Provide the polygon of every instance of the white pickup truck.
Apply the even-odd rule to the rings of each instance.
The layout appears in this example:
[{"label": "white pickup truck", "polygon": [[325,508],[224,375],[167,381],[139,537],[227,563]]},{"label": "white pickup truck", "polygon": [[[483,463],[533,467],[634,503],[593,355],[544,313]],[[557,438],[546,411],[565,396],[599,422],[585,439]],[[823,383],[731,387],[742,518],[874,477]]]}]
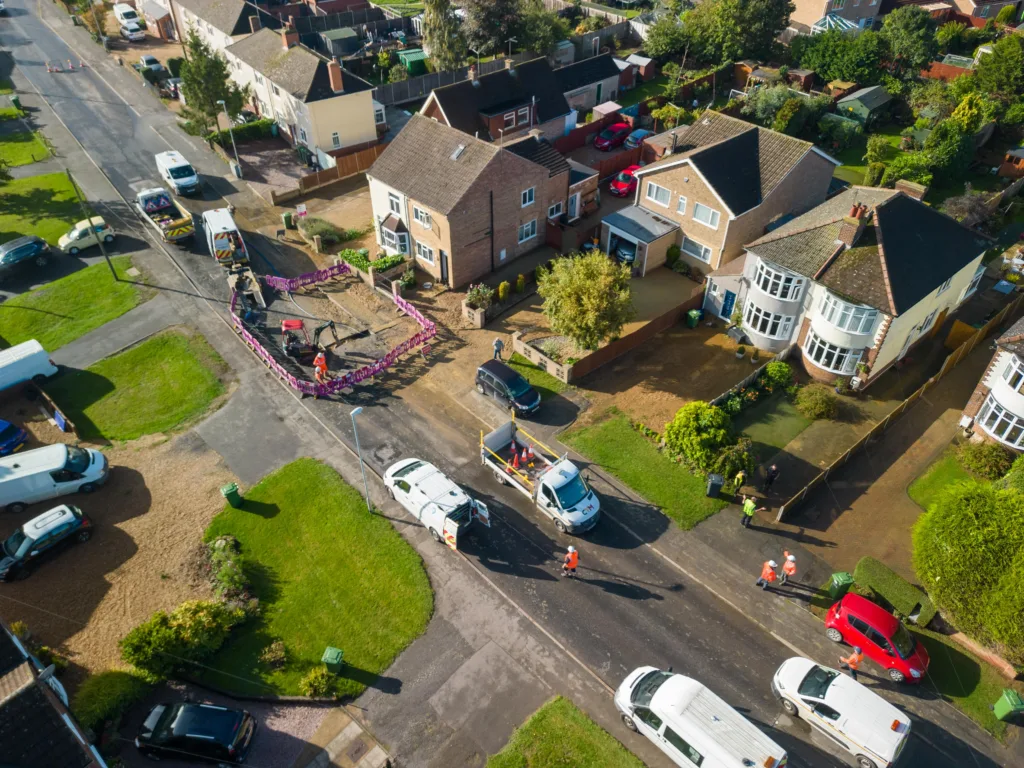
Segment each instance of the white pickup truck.
[{"label": "white pickup truck", "polygon": [[482,503],[473,499],[431,463],[417,459],[403,459],[385,470],[384,482],[390,496],[395,499],[427,528],[436,541],[446,543],[453,551],[458,549],[458,536],[475,521],[490,528],[488,508]]},{"label": "white pickup truck", "polygon": [[[579,534],[592,529],[600,519],[600,501],[574,463],[565,456],[560,457],[519,427],[514,418],[485,436],[481,431],[480,443],[482,464],[491,468],[498,482],[514,487],[533,501],[539,510],[552,519],[556,528],[563,533]],[[536,451],[532,460],[521,461],[523,450]]]}]

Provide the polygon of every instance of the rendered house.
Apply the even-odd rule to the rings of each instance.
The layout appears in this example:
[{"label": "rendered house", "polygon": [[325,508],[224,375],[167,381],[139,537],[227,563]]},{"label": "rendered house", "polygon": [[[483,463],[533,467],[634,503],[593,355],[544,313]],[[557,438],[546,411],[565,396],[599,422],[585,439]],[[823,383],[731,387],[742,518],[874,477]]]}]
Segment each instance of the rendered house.
[{"label": "rendered house", "polygon": [[1020,318],[996,340],[996,350],[986,371],[967,404],[961,424],[969,427],[973,421],[974,431],[1017,451],[1024,451],[1024,318]]},{"label": "rendered house", "polygon": [[178,33],[183,40],[187,37],[190,27],[195,29],[198,35],[216,52],[222,53],[227,47],[249,35],[260,28],[258,12],[254,5],[247,3],[242,0],[172,0],[170,7]]},{"label": "rendered house", "polygon": [[980,264],[989,241],[945,215],[897,190],[855,187],[780,226],[749,244],[744,257],[709,275],[704,311],[728,320],[739,310],[743,329],[753,345],[769,352],[777,352],[795,343],[800,347],[804,365],[811,377],[827,381],[854,374],[865,387],[922,340],[975,292],[985,268]]},{"label": "rendered house", "polygon": [[968,16],[984,20],[995,19],[999,12],[1006,6],[1012,6],[1017,9],[1016,18],[1020,19],[1019,6],[1019,0],[1008,2],[1004,0],[950,0],[960,12]]},{"label": "rendered house", "polygon": [[680,131],[661,159],[636,171],[638,182],[634,205],[607,216],[602,221],[600,245],[608,253],[636,247],[634,266],[642,275],[665,262],[668,247],[678,245],[686,262],[705,273],[719,268],[743,254],[744,245],[763,234],[768,223],[782,215],[802,213],[825,200],[837,161],[807,142],[710,111],[696,123]]},{"label": "rendered house", "polygon": [[367,171],[377,240],[384,252],[410,254],[416,266],[450,287],[459,287],[490,273],[544,243],[549,221],[565,213],[572,167],[550,144],[534,135],[501,143],[483,141],[422,115],[415,115]]}]

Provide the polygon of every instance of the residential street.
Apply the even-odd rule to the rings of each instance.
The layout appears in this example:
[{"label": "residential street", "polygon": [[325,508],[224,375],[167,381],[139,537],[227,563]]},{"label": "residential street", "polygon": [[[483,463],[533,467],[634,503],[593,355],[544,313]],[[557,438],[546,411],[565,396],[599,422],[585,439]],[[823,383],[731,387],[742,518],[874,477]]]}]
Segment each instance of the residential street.
[{"label": "residential street", "polygon": [[[117,220],[163,294],[147,306],[154,329],[172,321],[197,325],[238,373],[240,386],[230,402],[197,430],[247,485],[296,456],[313,456],[332,463],[360,488],[357,462],[338,442],[355,449],[350,409],[362,405],[358,436],[368,467],[378,475],[398,459],[415,455],[434,463],[492,509],[492,528],[473,533],[459,555],[436,544],[373,487],[379,505],[424,556],[438,599],[432,624],[387,673],[394,685],[378,684],[358,699],[359,716],[404,766],[480,765],[505,743],[512,729],[550,696],[563,692],[651,766],[669,765],[664,755],[620,725],[609,694],[629,671],[640,665],[667,667],[702,680],[789,750],[791,766],[841,766],[850,764],[826,739],[784,715],[768,687],[775,668],[804,649],[822,663],[835,664],[835,650],[796,601],[752,587],[761,563],[725,561],[726,537],[713,547],[673,527],[667,517],[595,474],[604,516],[597,529],[581,538],[564,536],[512,489],[499,486],[479,461],[478,432],[502,417],[493,405],[474,394],[458,399],[404,378],[399,387],[387,373],[345,401],[299,400],[276,382],[218,318],[228,297],[222,269],[201,250],[149,249],[149,235],[127,204],[139,189],[159,185],[152,155],[170,148],[180,150],[204,178],[206,199],[188,202],[199,209],[234,203],[255,249],[272,261],[272,244],[254,233],[271,220],[271,214],[207,147],[177,129],[175,117],[130,72],[118,67],[52,4],[12,0],[0,29],[0,45],[12,54],[21,78],[36,88],[102,173],[102,177],[72,145],[53,141],[92,200]],[[980,730],[945,704],[909,688],[895,695],[915,716],[915,738],[904,764],[936,768],[1014,764],[1004,752]],[[559,558],[571,542],[581,549],[581,577],[574,583],[559,579]],[[564,401],[537,429],[548,439],[575,417],[572,404]],[[103,338],[119,331],[116,321],[91,335],[101,357],[122,345]],[[47,74],[45,60],[87,60],[87,70]],[[84,367],[91,357],[77,348],[62,362]],[[731,598],[748,580],[750,607]],[[125,328],[139,320],[125,315]]]}]

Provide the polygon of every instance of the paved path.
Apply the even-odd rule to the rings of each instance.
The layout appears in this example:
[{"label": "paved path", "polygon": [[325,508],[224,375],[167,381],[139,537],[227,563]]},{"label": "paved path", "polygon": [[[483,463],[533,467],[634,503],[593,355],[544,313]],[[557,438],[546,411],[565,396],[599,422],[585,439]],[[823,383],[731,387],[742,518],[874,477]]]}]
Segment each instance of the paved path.
[{"label": "paved path", "polygon": [[64,346],[52,354],[52,358],[59,364],[70,368],[83,369],[172,325],[182,322],[177,307],[173,306],[166,294],[161,294],[131,310],[118,318]]}]

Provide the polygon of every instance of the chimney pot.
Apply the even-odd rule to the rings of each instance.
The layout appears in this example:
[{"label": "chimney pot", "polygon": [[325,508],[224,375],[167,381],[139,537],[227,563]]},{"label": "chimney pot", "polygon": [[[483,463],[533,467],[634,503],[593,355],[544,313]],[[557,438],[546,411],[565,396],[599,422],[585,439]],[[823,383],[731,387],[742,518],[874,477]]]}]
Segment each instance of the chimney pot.
[{"label": "chimney pot", "polygon": [[838,241],[842,242],[848,248],[854,246],[857,241],[865,229],[868,209],[866,204],[856,203],[851,208],[848,216],[844,217],[840,230],[837,236]]},{"label": "chimney pot", "polygon": [[854,204],[851,208],[848,214],[850,218],[859,218],[859,211],[860,207],[859,204]]}]

